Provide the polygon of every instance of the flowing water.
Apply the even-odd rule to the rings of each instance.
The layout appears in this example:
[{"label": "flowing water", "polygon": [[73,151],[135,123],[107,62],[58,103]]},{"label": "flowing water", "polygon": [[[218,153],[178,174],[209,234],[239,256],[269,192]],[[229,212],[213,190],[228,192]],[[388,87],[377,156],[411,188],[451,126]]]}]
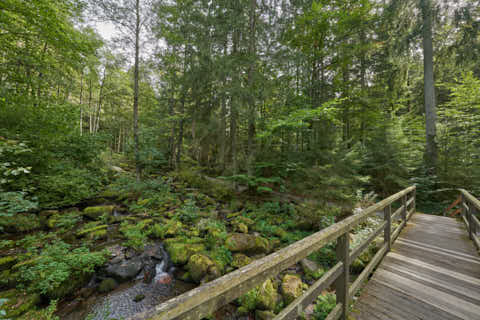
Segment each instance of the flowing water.
[{"label": "flowing water", "polygon": [[[167,254],[163,251],[164,258],[155,266],[156,271],[156,275],[151,283],[143,283],[143,272],[139,274],[135,280],[123,284],[110,293],[101,295],[96,293],[91,296],[87,299],[78,298],[70,302],[60,306],[59,315],[62,320],[96,320],[127,319],[137,313],[145,311],[152,308],[156,305],[194,288],[195,285],[176,280],[173,276],[174,269],[171,265]],[[99,283],[94,277],[87,288],[92,288]]]}]

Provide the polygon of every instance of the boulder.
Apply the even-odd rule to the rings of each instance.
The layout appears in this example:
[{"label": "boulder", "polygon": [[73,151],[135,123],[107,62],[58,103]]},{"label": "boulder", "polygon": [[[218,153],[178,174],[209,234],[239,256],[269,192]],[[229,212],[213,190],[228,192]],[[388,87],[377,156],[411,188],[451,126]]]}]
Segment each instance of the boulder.
[{"label": "boulder", "polygon": [[128,260],[124,260],[120,263],[108,265],[106,269],[106,274],[120,281],[127,281],[132,279],[136,277],[143,268],[143,263],[139,257]]},{"label": "boulder", "polygon": [[232,266],[236,268],[240,268],[251,263],[252,259],[245,255],[240,253],[238,253],[233,255],[233,259],[231,263]]},{"label": "boulder", "polygon": [[113,205],[106,205],[102,206],[98,206],[88,207],[83,210],[83,214],[88,217],[94,220],[99,220],[101,216],[105,214],[109,215],[113,213],[114,207]]},{"label": "boulder", "polygon": [[187,269],[191,279],[199,284],[207,275],[218,275],[218,271],[216,265],[208,256],[201,254],[193,254],[189,259],[186,269]]},{"label": "boulder", "polygon": [[243,252],[260,253],[264,253],[269,252],[269,244],[268,240],[259,236],[241,233],[233,233],[228,235],[225,242],[226,246],[230,251],[235,252]]},{"label": "boulder", "polygon": [[288,274],[283,277],[281,286],[281,290],[284,301],[286,305],[290,304],[291,302],[303,294],[303,285],[302,281],[299,276],[295,275],[290,275]]},{"label": "boulder", "polygon": [[[186,264],[191,256],[195,254],[206,250],[204,243],[190,243],[169,241],[164,244],[166,244],[166,249],[169,255],[172,262],[176,265],[182,265]],[[181,241],[183,240],[178,240]]]},{"label": "boulder", "polygon": [[258,290],[257,301],[257,308],[264,310],[274,310],[278,301],[279,296],[270,278],[264,282],[260,286]]},{"label": "boulder", "polygon": [[256,310],[255,315],[255,320],[271,320],[275,318],[275,314],[272,311]]},{"label": "boulder", "polygon": [[101,293],[107,293],[113,291],[118,285],[118,283],[112,278],[107,278],[103,280],[102,281],[98,287],[98,291]]}]

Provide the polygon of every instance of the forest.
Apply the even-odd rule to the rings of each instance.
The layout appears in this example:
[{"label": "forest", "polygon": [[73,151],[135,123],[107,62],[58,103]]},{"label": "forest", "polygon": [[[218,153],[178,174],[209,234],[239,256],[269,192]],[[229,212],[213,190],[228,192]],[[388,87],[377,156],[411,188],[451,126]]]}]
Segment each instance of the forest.
[{"label": "forest", "polygon": [[[417,186],[417,211],[440,215],[455,198],[460,187],[480,196],[480,0],[411,0],[1,0],[0,5],[0,319],[76,320],[127,319],[168,299],[217,278],[333,224],[410,185]],[[209,317],[213,319],[271,319],[335,263],[335,244],[330,244],[280,276],[267,281]],[[328,289],[314,304],[305,319],[323,319],[335,305],[335,295]],[[353,262],[352,274],[358,274],[376,251],[375,246]],[[361,229],[351,231],[353,244],[365,235]],[[379,222],[374,219],[365,223],[362,229],[373,229]],[[101,29],[110,26],[109,36]]]}]

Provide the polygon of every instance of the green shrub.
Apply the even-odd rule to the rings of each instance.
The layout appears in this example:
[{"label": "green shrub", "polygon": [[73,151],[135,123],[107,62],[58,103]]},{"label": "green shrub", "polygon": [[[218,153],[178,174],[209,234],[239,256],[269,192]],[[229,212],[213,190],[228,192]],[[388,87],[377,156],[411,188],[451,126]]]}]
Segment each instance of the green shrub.
[{"label": "green shrub", "polygon": [[20,268],[22,280],[29,290],[35,292],[52,297],[56,297],[60,298],[74,290],[77,284],[82,285],[76,280],[85,278],[85,276],[94,272],[95,267],[102,265],[106,262],[106,256],[105,252],[90,252],[88,248],[84,247],[80,247],[72,250],[72,246],[62,241],[59,241],[45,246],[38,257],[31,263],[26,264]]},{"label": "green shrub", "polygon": [[188,223],[192,224],[193,223],[198,219],[199,215],[199,209],[196,205],[195,201],[191,199],[187,199],[184,204],[176,213],[176,218],[178,219],[184,223]]},{"label": "green shrub", "polygon": [[336,295],[333,293],[327,293],[323,295],[322,295],[317,298],[316,303],[314,310],[314,319],[317,320],[322,320],[326,319],[329,313],[335,308],[336,304]]},{"label": "green shrub", "polygon": [[144,230],[146,226],[142,222],[135,224],[130,224],[126,221],[121,224],[120,229],[122,233],[127,239],[124,244],[128,247],[138,250],[142,249],[147,241],[149,232]]}]

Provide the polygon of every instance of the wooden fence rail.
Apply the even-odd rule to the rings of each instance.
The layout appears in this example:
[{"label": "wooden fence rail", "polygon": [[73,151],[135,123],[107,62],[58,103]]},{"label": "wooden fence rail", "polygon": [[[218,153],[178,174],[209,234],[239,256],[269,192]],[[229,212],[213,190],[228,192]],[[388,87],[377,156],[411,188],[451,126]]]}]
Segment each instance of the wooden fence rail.
[{"label": "wooden fence rail", "polygon": [[458,189],[461,193],[461,214],[464,221],[467,227],[469,234],[470,239],[474,242],[478,250],[480,250],[480,240],[477,234],[477,230],[480,230],[480,222],[476,215],[477,212],[480,212],[480,201],[477,199],[467,191],[463,189]]},{"label": "wooden fence rail", "polygon": [[[416,195],[416,187],[412,186],[379,202],[360,212],[290,245],[261,259],[255,261],[244,267],[194,289],[157,306],[151,310],[136,316],[130,319],[175,320],[196,320],[208,316],[223,306],[238,298],[269,278],[273,277],[297,262],[323,247],[330,242],[337,240],[336,251],[338,263],[331,268],[302,295],[291,303],[275,317],[275,320],[292,319],[297,319],[304,308],[316,300],[323,290],[334,284],[336,291],[337,305],[329,315],[327,319],[347,319],[350,301],[383,257],[390,249],[391,245],[415,210]],[[384,222],[365,240],[354,249],[350,250],[349,245],[350,241],[349,237],[351,229],[363,222],[369,217],[383,210],[384,214]],[[354,282],[350,286],[349,275],[350,264],[383,232],[384,236],[384,244]],[[401,199],[401,206],[391,215],[392,204]],[[392,223],[396,220],[401,220],[400,224],[392,233]]]}]

